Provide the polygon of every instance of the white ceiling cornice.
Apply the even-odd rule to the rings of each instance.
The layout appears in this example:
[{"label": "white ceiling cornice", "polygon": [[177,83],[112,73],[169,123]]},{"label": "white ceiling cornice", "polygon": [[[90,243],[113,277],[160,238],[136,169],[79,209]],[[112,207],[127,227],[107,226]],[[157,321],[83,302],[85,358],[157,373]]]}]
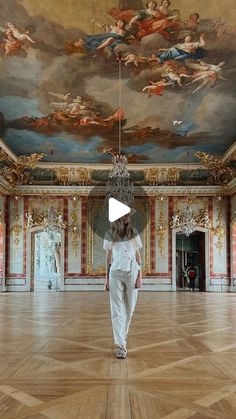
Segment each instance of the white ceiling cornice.
[{"label": "white ceiling cornice", "polygon": [[2,148],[6,153],[9,157],[10,157],[16,162],[18,158],[14,152],[10,149],[10,146],[9,148],[1,137],[0,140],[0,148]]},{"label": "white ceiling cornice", "polygon": [[[46,194],[51,195],[64,196],[76,194],[83,196],[88,196],[93,190],[93,194],[98,195],[102,195],[106,194],[106,186],[96,186],[95,190],[93,186],[44,186],[26,185],[24,186],[19,186],[13,190],[15,194],[28,195],[39,195],[43,196]],[[186,195],[186,186],[143,186],[141,189],[143,189],[144,193],[150,196],[153,196],[162,194],[174,196],[180,196]],[[191,186],[190,193],[200,196],[212,196],[220,194],[227,194],[227,191],[223,191],[221,186],[210,186]],[[140,195],[140,187],[137,187],[138,193]],[[135,191],[136,187],[134,187],[134,195]]]},{"label": "white ceiling cornice", "polygon": [[226,160],[227,159],[235,153],[236,153],[236,140],[229,148],[225,153],[223,156],[223,160]]}]

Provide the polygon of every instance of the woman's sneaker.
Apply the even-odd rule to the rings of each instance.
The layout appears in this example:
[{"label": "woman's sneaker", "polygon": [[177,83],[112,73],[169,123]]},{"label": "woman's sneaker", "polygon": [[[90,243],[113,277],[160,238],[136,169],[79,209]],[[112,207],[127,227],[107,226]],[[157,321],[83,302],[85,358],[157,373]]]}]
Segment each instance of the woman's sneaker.
[{"label": "woman's sneaker", "polygon": [[117,358],[121,359],[125,359],[127,355],[127,350],[123,347],[122,346],[118,348],[116,355]]}]

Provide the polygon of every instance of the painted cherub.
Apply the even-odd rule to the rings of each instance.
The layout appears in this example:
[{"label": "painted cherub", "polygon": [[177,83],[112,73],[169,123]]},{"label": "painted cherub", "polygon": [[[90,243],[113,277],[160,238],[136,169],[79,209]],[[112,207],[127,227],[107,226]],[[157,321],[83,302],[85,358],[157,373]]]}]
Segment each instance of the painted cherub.
[{"label": "painted cherub", "polygon": [[187,20],[183,21],[180,27],[181,30],[184,30],[197,31],[199,24],[200,15],[199,14],[195,12],[196,13],[192,13]]},{"label": "painted cherub", "polygon": [[10,55],[15,53],[21,49],[21,44],[11,33],[5,35],[5,41],[3,45],[5,52],[4,57],[6,58]]},{"label": "painted cherub", "polygon": [[28,43],[32,44],[36,43],[29,35],[29,31],[21,32],[19,30],[16,25],[16,24],[9,22],[6,25],[7,29],[6,32],[10,31],[11,33],[12,31],[13,36],[22,43],[24,44],[28,42]]},{"label": "painted cherub", "polygon": [[191,78],[192,76],[183,71],[184,72],[180,72],[180,73],[170,65],[168,66],[167,66],[163,74],[165,76],[171,81],[175,83],[179,86],[181,87],[182,85],[182,78]]},{"label": "painted cherub", "polygon": [[147,93],[149,98],[153,95],[162,96],[167,86],[173,86],[174,83],[166,78],[162,78],[161,80],[157,82],[149,81],[149,85],[145,86],[142,90],[143,93]]}]

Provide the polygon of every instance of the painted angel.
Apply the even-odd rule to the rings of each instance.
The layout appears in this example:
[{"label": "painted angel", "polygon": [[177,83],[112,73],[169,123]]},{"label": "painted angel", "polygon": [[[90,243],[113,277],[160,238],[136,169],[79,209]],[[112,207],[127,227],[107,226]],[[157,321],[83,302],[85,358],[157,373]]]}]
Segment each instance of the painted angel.
[{"label": "painted angel", "polygon": [[150,80],[149,85],[145,86],[142,90],[143,93],[147,93],[149,98],[151,97],[151,95],[163,96],[165,89],[168,86],[173,86],[173,82],[167,78],[162,78],[160,81],[156,82],[151,81]]},{"label": "painted angel", "polygon": [[191,76],[192,80],[187,84],[189,85],[198,82],[200,82],[199,83],[198,87],[193,90],[192,94],[196,93],[196,92],[205,87],[214,87],[218,79],[219,80],[228,80],[224,77],[222,68],[225,64],[225,62],[223,61],[216,65],[212,64],[208,64],[202,61],[200,61],[200,66],[201,70],[199,71],[195,71],[193,75]]}]

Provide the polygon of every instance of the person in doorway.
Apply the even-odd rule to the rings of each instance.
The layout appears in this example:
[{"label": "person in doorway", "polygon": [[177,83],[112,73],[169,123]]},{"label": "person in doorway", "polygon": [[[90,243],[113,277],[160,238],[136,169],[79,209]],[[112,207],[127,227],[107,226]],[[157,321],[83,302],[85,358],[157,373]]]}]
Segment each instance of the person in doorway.
[{"label": "person in doorway", "polygon": [[188,266],[185,265],[182,271],[183,275],[183,287],[186,288],[188,287],[188,281],[189,283],[188,276]]},{"label": "person in doorway", "polygon": [[106,278],[105,289],[110,292],[110,305],[114,342],[118,347],[116,357],[122,359],[126,358],[127,352],[127,337],[131,320],[137,300],[138,289],[142,286],[141,262],[141,258],[139,250],[142,246],[141,240],[136,230],[130,223],[130,215],[128,214],[117,220],[111,224],[110,231],[106,233],[103,247],[106,252]]},{"label": "person in doorway", "polygon": [[187,271],[190,285],[190,290],[194,291],[195,285],[196,274],[196,270],[194,266],[192,265],[191,264]]}]

